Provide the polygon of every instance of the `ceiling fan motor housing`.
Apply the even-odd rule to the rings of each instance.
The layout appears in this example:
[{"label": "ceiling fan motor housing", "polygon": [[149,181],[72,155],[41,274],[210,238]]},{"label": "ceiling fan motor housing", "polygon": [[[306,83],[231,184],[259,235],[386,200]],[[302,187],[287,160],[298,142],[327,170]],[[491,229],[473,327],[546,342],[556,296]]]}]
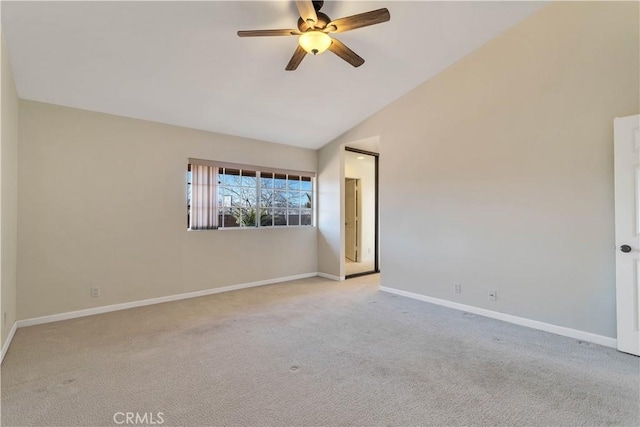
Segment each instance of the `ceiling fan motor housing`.
[{"label": "ceiling fan motor housing", "polygon": [[[321,12],[316,12],[317,17],[317,21],[315,25],[315,29],[324,29],[328,25],[331,20],[328,15]],[[302,32],[308,31],[309,27],[305,21],[299,17],[297,27]]]}]

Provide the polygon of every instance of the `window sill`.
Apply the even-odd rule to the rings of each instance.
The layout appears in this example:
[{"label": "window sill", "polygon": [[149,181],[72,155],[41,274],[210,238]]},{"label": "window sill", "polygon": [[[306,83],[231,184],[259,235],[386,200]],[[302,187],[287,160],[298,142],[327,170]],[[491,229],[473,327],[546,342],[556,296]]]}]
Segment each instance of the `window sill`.
[{"label": "window sill", "polygon": [[213,229],[197,229],[195,230],[191,229],[187,229],[187,231],[192,232],[198,232],[221,231],[225,231],[248,230],[275,230],[298,229],[313,229],[317,226],[307,225],[305,226],[281,226],[259,227],[229,227]]}]

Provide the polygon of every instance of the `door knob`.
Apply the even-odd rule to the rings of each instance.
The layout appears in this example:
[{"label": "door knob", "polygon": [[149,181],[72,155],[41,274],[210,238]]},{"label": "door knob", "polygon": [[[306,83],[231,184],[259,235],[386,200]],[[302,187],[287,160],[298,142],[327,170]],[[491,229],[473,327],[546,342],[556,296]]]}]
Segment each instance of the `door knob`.
[{"label": "door knob", "polygon": [[628,245],[622,245],[620,248],[620,250],[624,253],[630,253],[632,251],[632,247]]}]

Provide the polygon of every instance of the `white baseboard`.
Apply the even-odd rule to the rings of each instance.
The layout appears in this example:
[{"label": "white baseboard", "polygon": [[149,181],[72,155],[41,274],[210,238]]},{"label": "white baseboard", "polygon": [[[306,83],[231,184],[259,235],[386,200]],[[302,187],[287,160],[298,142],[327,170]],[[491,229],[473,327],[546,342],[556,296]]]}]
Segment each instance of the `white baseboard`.
[{"label": "white baseboard", "polygon": [[344,276],[340,276],[332,275],[325,273],[319,272],[318,271],[317,276],[325,278],[336,281],[344,281],[345,279],[345,277]]},{"label": "white baseboard", "polygon": [[[16,321],[13,325],[2,347],[0,357],[0,364],[7,352],[17,328],[31,326],[116,311],[179,300],[192,298],[277,283],[303,279],[317,276],[337,281],[345,280],[341,277],[318,272],[319,273],[309,273],[210,289],[136,301],[75,311]],[[613,348],[617,347],[617,339],[534,320],[436,298],[397,289],[381,286],[380,290],[386,292],[467,312],[523,326],[593,343]]]},{"label": "white baseboard", "polygon": [[1,364],[6,354],[11,343],[15,333],[18,326],[18,322],[14,322],[4,343],[2,346],[0,356],[0,362]]},{"label": "white baseboard", "polygon": [[617,348],[617,340],[613,338],[547,323],[502,313],[494,311],[445,300],[414,293],[402,290],[381,286],[380,290],[384,292],[390,293],[430,303],[487,317],[515,324],[564,336],[613,348]]},{"label": "white baseboard", "polygon": [[88,316],[116,311],[168,302],[198,297],[248,288],[296,280],[313,277],[318,277],[318,272],[308,273],[265,280],[235,285],[192,292],[129,302],[57,314],[16,321],[18,327],[25,327]]}]

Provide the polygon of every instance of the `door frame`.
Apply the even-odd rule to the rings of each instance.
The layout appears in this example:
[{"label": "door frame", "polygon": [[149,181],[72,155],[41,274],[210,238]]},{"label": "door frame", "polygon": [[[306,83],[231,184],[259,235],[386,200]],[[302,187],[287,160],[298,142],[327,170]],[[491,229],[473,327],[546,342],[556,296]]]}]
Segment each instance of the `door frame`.
[{"label": "door frame", "polygon": [[379,262],[379,153],[349,147],[345,145],[344,150],[355,153],[372,156],[374,157],[374,226],[374,270],[371,271],[346,275],[345,279],[357,277],[372,274],[380,273]]},{"label": "door frame", "polygon": [[638,269],[640,269],[640,260],[638,260],[638,236],[640,225],[640,211],[640,204],[636,186],[639,185],[640,175],[638,152],[640,151],[640,136],[638,129],[640,125],[640,114],[626,117],[614,119],[614,167],[615,231],[616,253],[615,257],[616,277],[616,303],[617,347],[620,351],[640,356],[640,333],[638,329],[640,310],[638,299]]}]

